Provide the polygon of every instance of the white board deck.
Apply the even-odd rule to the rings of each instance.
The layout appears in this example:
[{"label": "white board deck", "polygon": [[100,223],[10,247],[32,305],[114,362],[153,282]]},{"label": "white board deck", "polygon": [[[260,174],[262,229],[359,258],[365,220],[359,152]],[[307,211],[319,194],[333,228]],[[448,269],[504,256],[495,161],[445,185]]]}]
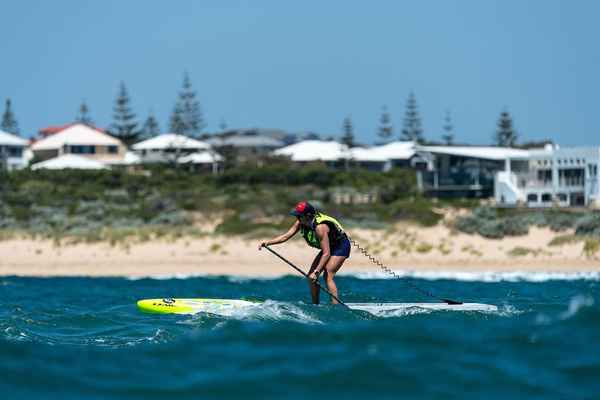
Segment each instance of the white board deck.
[{"label": "white board deck", "polygon": [[[138,308],[142,311],[146,312],[172,314],[184,314],[211,313],[223,315],[228,315],[235,311],[247,308],[260,306],[262,302],[255,302],[243,300],[225,299],[148,299],[138,301]],[[493,305],[477,303],[466,303],[455,305],[443,303],[433,303],[345,303],[350,309],[363,311],[378,315],[414,310],[457,311],[467,312],[471,311],[482,312],[493,312],[498,310],[497,306]]]},{"label": "white board deck", "polygon": [[497,306],[493,305],[478,303],[449,304],[445,303],[346,303],[348,307],[352,309],[365,311],[374,313],[383,312],[389,312],[399,310],[404,310],[413,308],[420,309],[424,309],[442,311],[470,311],[489,312],[498,311]]}]

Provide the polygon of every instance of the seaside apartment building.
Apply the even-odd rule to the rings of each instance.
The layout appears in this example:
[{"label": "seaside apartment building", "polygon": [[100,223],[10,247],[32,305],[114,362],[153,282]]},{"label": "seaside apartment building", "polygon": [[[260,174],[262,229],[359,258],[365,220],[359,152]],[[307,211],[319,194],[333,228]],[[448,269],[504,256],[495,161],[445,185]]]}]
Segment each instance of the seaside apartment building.
[{"label": "seaside apartment building", "polygon": [[600,178],[597,173],[600,162],[600,147],[561,148],[550,145],[543,148],[529,149],[520,149],[489,146],[426,146],[405,142],[394,142],[387,145],[349,149],[340,143],[332,141],[316,141],[312,140],[297,143],[274,151],[275,155],[285,156],[300,164],[319,161],[333,168],[342,168],[349,159],[353,165],[377,171],[384,171],[399,167],[416,169],[417,184],[420,191],[429,196],[463,198],[469,197],[494,199],[497,205],[507,207],[523,206],[528,207],[561,207],[600,206]]},{"label": "seaside apartment building", "polygon": [[23,168],[28,164],[25,156],[25,152],[28,145],[28,141],[17,136],[6,132],[0,131],[0,170],[11,170]]},{"label": "seaside apartment building", "polygon": [[600,162],[600,147],[561,148],[554,146],[548,146],[544,149],[536,150],[530,150],[527,155],[510,157],[506,159],[504,169],[498,172],[495,179],[495,190],[494,197],[497,205],[510,206],[549,207],[553,206],[568,207],[585,206],[596,207],[600,206],[600,182],[598,174],[598,166]]}]

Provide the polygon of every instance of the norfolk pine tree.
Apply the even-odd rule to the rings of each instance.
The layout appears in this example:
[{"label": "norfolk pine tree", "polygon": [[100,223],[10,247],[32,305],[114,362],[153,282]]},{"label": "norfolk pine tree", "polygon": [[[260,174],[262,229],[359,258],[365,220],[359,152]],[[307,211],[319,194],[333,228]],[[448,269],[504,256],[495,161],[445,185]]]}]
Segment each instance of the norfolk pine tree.
[{"label": "norfolk pine tree", "polygon": [[344,119],[342,128],[343,130],[341,141],[342,143],[348,146],[348,148],[351,148],[355,146],[354,137],[354,130],[352,121],[350,116],[348,116]]},{"label": "norfolk pine tree", "polygon": [[516,144],[518,138],[518,134],[514,128],[512,117],[506,109],[501,112],[499,119],[497,123],[497,130],[494,136],[494,141],[496,145],[503,147],[514,147]]},{"label": "norfolk pine tree", "polygon": [[199,102],[196,98],[196,94],[192,87],[189,74],[185,71],[182,88],[170,119],[170,130],[174,133],[196,138],[199,137],[205,126],[202,113]]},{"label": "norfolk pine tree", "polygon": [[89,126],[93,126],[93,121],[90,116],[89,113],[89,109],[85,101],[84,99],[81,104],[77,115],[75,121]]},{"label": "norfolk pine tree", "polygon": [[393,132],[393,127],[391,123],[391,118],[386,106],[383,106],[379,121],[379,125],[377,135],[381,143],[384,144],[388,143],[392,140]]},{"label": "norfolk pine tree", "polygon": [[152,111],[150,111],[148,116],[142,128],[140,136],[141,139],[148,139],[160,135],[160,127],[158,122],[154,116]]},{"label": "norfolk pine tree", "polygon": [[123,141],[128,146],[136,142],[140,133],[137,129],[138,125],[136,121],[136,116],[132,111],[130,105],[130,99],[124,82],[121,82],[118,95],[113,109],[114,113],[113,115],[114,121],[110,128],[111,134]]},{"label": "norfolk pine tree", "polygon": [[403,123],[403,128],[401,134],[401,139],[403,140],[414,141],[418,143],[423,143],[424,141],[422,125],[415,96],[413,92],[411,91],[408,98]]},{"label": "norfolk pine tree", "polygon": [[443,129],[445,133],[441,136],[445,144],[449,146],[454,144],[454,128],[452,123],[451,116],[449,111],[446,111],[446,113],[444,121]]},{"label": "norfolk pine tree", "polygon": [[7,99],[5,104],[5,110],[2,116],[2,121],[0,125],[0,129],[5,132],[13,134],[19,136],[20,132],[16,118],[12,109],[12,104],[10,99]]}]

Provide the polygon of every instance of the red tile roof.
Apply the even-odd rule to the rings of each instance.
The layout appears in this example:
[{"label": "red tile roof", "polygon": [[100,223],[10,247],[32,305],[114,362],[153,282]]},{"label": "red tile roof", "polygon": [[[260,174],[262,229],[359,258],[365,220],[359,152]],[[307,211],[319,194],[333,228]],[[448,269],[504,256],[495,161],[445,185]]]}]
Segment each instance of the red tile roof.
[{"label": "red tile roof", "polygon": [[[61,131],[79,123],[80,122],[74,122],[72,123],[66,124],[64,125],[50,126],[43,128],[42,128],[38,131],[40,136],[43,138],[45,138],[51,135],[61,132]],[[91,127],[101,132],[105,132],[104,130],[96,127]]]}]

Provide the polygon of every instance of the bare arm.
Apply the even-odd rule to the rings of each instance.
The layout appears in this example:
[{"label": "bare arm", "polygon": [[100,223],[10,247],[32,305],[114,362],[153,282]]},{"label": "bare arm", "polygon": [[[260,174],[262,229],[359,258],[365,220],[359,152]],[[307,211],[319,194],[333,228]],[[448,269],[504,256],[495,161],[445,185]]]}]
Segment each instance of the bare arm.
[{"label": "bare arm", "polygon": [[317,276],[321,273],[331,256],[329,240],[328,235],[329,231],[329,227],[324,224],[320,224],[322,225],[317,225],[316,230],[317,236],[320,240],[321,249],[322,253],[319,263],[313,272]]},{"label": "bare arm", "polygon": [[264,246],[272,245],[275,244],[279,244],[285,242],[295,235],[299,230],[300,228],[300,222],[296,221],[290,229],[285,233],[270,240],[264,241],[259,245],[259,250]]}]

